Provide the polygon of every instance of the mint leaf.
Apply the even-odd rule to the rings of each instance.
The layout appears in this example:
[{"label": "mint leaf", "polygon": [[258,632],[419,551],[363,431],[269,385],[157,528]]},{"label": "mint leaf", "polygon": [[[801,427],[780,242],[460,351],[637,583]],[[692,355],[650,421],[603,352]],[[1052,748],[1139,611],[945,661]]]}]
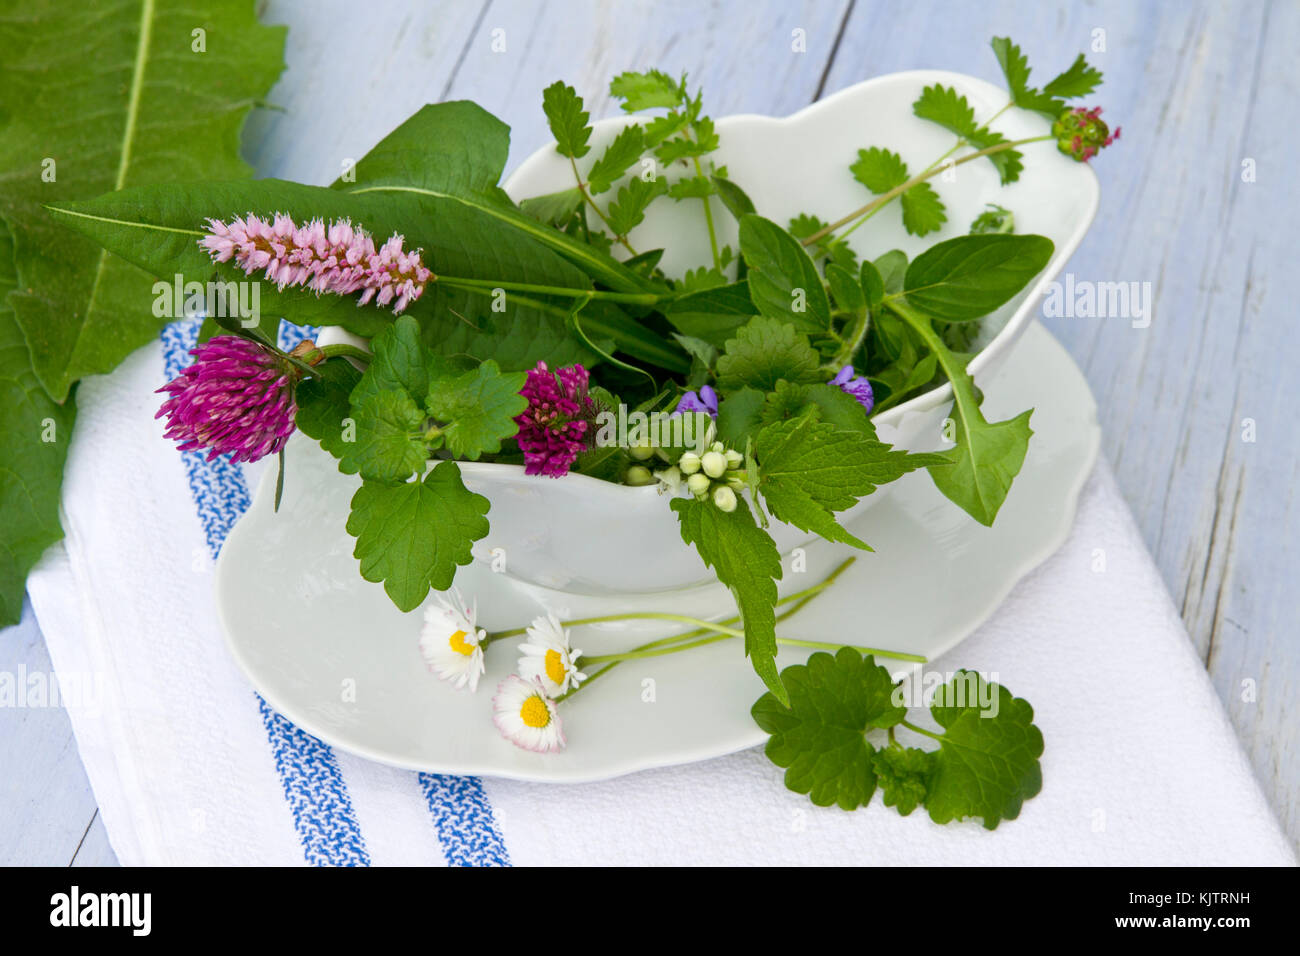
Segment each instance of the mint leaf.
[{"label": "mint leaf", "polygon": [[605,150],[587,174],[588,188],[593,195],[603,193],[614,185],[640,157],[645,147],[643,130],[640,126],[631,125],[620,132]]},{"label": "mint leaf", "polygon": [[321,444],[323,448],[336,458],[343,458],[355,437],[348,429],[347,423],[351,418],[350,395],[363,376],[344,358],[334,357],[315,367],[315,374],[305,379],[296,387],[295,400],[297,406],[296,421],[298,429]]},{"label": "mint leaf", "polygon": [[1091,93],[1101,84],[1103,76],[1102,72],[1090,66],[1083,54],[1079,54],[1071,67],[1044,85],[1043,92],[1049,96],[1070,99],[1085,96]]},{"label": "mint leaf", "polygon": [[443,432],[447,446],[457,459],[477,460],[483,453],[499,453],[502,440],[514,436],[519,430],[514,418],[527,408],[529,402],[520,392],[526,382],[526,372],[502,373],[494,361],[488,360],[475,369],[453,380],[436,382],[428,398],[427,409],[436,420],[444,424]]},{"label": "mint leaf", "polygon": [[1049,238],[1032,235],[983,234],[959,237],[936,244],[913,260],[906,273],[905,284],[908,303],[943,321],[970,321],[988,314],[1009,300],[1046,266],[1055,248]]},{"label": "mint leaf", "polygon": [[798,240],[775,223],[756,215],[746,215],[741,218],[739,228],[740,248],[748,269],[749,292],[754,305],[761,315],[790,322],[798,329],[809,332],[822,332],[830,327],[830,304],[816,267]]},{"label": "mint leaf", "polygon": [[346,530],[358,540],[354,550],[364,580],[383,583],[385,590],[400,610],[411,611],[422,603],[431,587],[443,591],[452,585],[457,566],[470,563],[472,543],[488,534],[488,500],[464,487],[456,462],[442,461],[421,479],[401,484],[391,484],[365,481],[353,497]]},{"label": "mint leaf", "polygon": [[[926,806],[932,820],[939,824],[967,817],[980,817],[986,829],[994,829],[1002,819],[1016,819],[1024,801],[1041,791],[1042,780],[1039,760],[1044,748],[1042,733],[1033,723],[1033,707],[998,684],[989,684],[974,672],[960,671],[937,694],[930,713],[944,730],[940,740],[940,750],[932,754],[933,768],[928,776]],[[997,695],[996,715],[991,717],[980,703],[991,697],[991,692]]]},{"label": "mint leaf", "polygon": [[584,109],[583,101],[574,88],[561,81],[557,81],[543,91],[543,108],[550,130],[556,141],[556,150],[560,155],[571,158],[582,158],[589,150],[588,141],[592,131],[588,124],[589,115]]},{"label": "mint leaf", "polygon": [[773,540],[757,524],[744,498],[738,496],[736,510],[726,514],[708,500],[674,498],[670,506],[678,515],[683,541],[694,545],[704,563],[715,571],[718,578],[732,593],[742,617],[745,634],[745,651],[754,669],[776,699],[786,704],[789,699],[776,668],[775,604],[778,594],[775,582],[782,577],[781,559]]},{"label": "mint leaf", "polygon": [[924,88],[921,95],[913,104],[913,112],[917,117],[931,121],[947,129],[963,139],[969,139],[977,129],[973,109],[964,97],[951,87],[936,84]]},{"label": "mint leaf", "polygon": [[818,381],[822,376],[819,357],[804,335],[789,324],[773,318],[757,316],[737,331],[735,337],[727,341],[717,364],[717,379],[720,387],[728,390],[747,386],[770,392],[781,378],[796,383]]},{"label": "mint leaf", "polygon": [[644,220],[645,212],[650,203],[658,196],[665,193],[667,189],[663,179],[657,178],[647,181],[635,176],[624,186],[619,189],[616,198],[610,205],[607,212],[610,228],[619,237],[625,237]]},{"label": "mint leaf", "polygon": [[878,781],[873,766],[874,748],[864,739],[867,730],[894,727],[906,717],[906,709],[892,703],[894,683],[887,670],[847,646],[833,656],[827,653],[814,653],[806,663],[785,668],[780,675],[790,696],[787,703],[767,693],[756,702],[751,711],[754,721],[771,736],[764,751],[773,764],[786,768],[785,783],[791,791],[809,795],[814,804],[852,810],[869,803]]},{"label": "mint leaf", "polygon": [[806,531],[812,531],[827,539],[871,551],[870,547],[840,526],[834,514],[852,506],[862,497],[920,467],[944,462],[938,455],[913,455],[853,431],[805,416],[764,426],[755,439],[754,453],[761,470],[759,486],[766,507],[778,519]]},{"label": "mint leaf", "polygon": [[403,481],[423,470],[428,458],[428,448],[423,438],[425,413],[404,390],[390,389],[371,393],[352,406],[352,415],[356,424],[356,441],[345,445],[339,468],[346,473],[360,473],[363,479],[390,482]]},{"label": "mint leaf", "polygon": [[872,766],[880,786],[884,805],[895,807],[902,816],[907,816],[919,805],[925,802],[927,794],[927,779],[934,765],[934,754],[917,748],[907,748],[894,744],[877,751],[873,757]]},{"label": "mint leaf", "polygon": [[628,71],[614,77],[610,84],[609,91],[611,95],[624,101],[622,107],[625,111],[632,112],[656,108],[671,108],[680,104],[685,96],[684,87],[664,72],[656,69],[641,73]]}]

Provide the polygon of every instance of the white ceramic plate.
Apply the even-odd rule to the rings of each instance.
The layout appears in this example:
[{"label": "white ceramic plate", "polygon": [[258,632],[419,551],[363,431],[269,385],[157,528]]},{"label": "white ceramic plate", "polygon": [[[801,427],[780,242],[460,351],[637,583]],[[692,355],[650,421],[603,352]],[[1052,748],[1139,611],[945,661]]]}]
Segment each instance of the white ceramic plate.
[{"label": "white ceramic plate", "polygon": [[[250,510],[231,532],[218,560],[216,580],[218,615],[232,653],[258,691],[287,718],[332,745],[387,764],[418,770],[560,782],[597,780],[643,769],[710,758],[758,744],[765,738],[748,715],[762,688],[735,640],[676,655],[625,663],[562,707],[568,750],[549,756],[522,751],[498,736],[490,718],[492,690],[516,665],[512,646],[489,649],[487,671],[477,694],[454,690],[428,672],[417,649],[421,613],[399,613],[380,587],[361,580],[343,524],[357,479],[339,474],[332,459],[309,440],[296,435],[289,445],[284,499],[279,514],[273,513],[275,469],[267,469]],[[901,479],[894,495],[850,526],[873,547],[830,589],[781,627],[785,636],[888,647],[933,658],[951,648],[987,618],[1021,577],[1055,551],[1071,528],[1079,492],[1100,444],[1095,405],[1083,376],[1059,344],[1037,323],[1031,324],[986,396],[985,412],[995,421],[1032,407],[1035,433],[1022,471],[993,528],[981,527],[941,496],[923,472]],[[457,586],[478,602],[481,624],[491,630],[519,626],[548,608],[565,618],[648,608],[720,618],[734,612],[729,595],[716,585],[663,595],[620,599],[571,595],[522,584],[477,564],[461,569]],[[622,649],[667,633],[664,628],[628,624],[576,629],[575,644],[592,654]],[[815,583],[851,549],[820,543],[808,549],[806,574],[786,573],[783,594]],[[783,649],[778,664],[795,663],[807,655]]]}]

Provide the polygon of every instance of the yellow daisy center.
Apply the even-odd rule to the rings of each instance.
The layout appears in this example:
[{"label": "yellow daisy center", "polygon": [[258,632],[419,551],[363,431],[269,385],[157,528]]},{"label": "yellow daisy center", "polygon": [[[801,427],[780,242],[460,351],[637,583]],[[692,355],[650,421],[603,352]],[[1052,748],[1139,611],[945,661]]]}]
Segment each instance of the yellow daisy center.
[{"label": "yellow daisy center", "polygon": [[448,642],[451,649],[455,652],[465,656],[471,656],[475,649],[473,645],[469,644],[465,641],[466,633],[462,630],[457,630],[451,634]]},{"label": "yellow daisy center", "polygon": [[545,671],[549,679],[556,684],[563,684],[567,672],[563,658],[559,651],[552,649],[548,649],[545,654],[544,659]]},{"label": "yellow daisy center", "polygon": [[545,702],[540,696],[534,694],[528,697],[520,707],[520,716],[525,725],[531,728],[544,728],[550,723],[551,717]]}]

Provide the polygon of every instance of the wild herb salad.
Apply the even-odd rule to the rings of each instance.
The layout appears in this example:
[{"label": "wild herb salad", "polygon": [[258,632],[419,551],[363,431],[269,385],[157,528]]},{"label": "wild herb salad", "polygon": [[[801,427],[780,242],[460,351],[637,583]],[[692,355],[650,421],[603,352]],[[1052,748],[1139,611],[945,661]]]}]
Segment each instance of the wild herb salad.
[{"label": "wild herb salad", "polygon": [[[515,204],[500,188],[510,130],[469,101],[423,107],[329,188],[272,180],[147,186],[51,207],[56,219],[162,279],[192,286],[208,318],[194,364],[165,388],[169,438],[244,462],[279,452],[296,428],[361,479],[347,519],[361,573],[407,612],[448,590],[491,524],[491,502],[465,487],[457,461],[515,463],[542,482],[574,473],[628,485],[657,484],[670,498],[664,513],[735,597],[738,616],[718,623],[653,612],[617,616],[677,619],[692,629],[624,654],[585,655],[570,646],[566,622],[543,617],[529,627],[490,635],[476,626],[472,605],[453,591],[428,603],[422,645],[432,668],[459,687],[476,688],[489,644],[526,633],[518,672],[499,686],[493,713],[500,731],[519,745],[546,752],[565,746],[557,705],[620,662],[738,637],[768,692],[753,710],[792,789],[849,808],[868,802],[878,783],[903,814],[923,802],[936,821],[978,815],[991,827],[1038,791],[1041,739],[1026,703],[972,675],[954,677],[932,709],[942,734],[908,723],[893,677],[872,656],[916,659],[890,650],[781,640],[776,626],[835,579],[780,599],[781,557],[767,529],[773,519],[860,550],[869,548],[836,517],[884,484],[924,468],[941,492],[982,524],[992,524],[1021,467],[1031,435],[1031,411],[990,423],[967,368],[982,319],[1021,292],[1050,261],[1052,241],[1015,232],[1014,211],[992,204],[960,236],[937,242],[911,260],[900,250],[855,250],[848,237],[874,215],[896,215],[918,237],[943,229],[948,215],[934,176],[955,164],[990,162],[1005,185],[1021,177],[1024,145],[1048,140],[1082,163],[1116,139],[1095,110],[1069,107],[1102,79],[1083,57],[1040,88],[1030,87],[1026,57],[1005,37],[992,42],[1010,91],[1005,108],[982,120],[957,88],[926,86],[913,113],[952,132],[953,148],[916,171],[885,143],[866,143],[844,166],[863,189],[862,206],[829,223],[804,214],[782,224],[765,217],[714,156],[721,142],[698,89],[659,70],[615,76],[609,92],[642,121],[625,127],[598,153],[580,94],[560,81],[543,91],[542,107],[574,185]],[[880,442],[870,416],[946,382],[953,386],[952,449],[919,455]],[[635,230],[662,203],[697,205],[709,256],[679,277],[660,270],[661,249],[638,248]],[[368,340],[368,349],[306,342],[289,354],[275,347],[279,320],[340,327]],[[1008,109],[1029,109],[1052,120],[1050,133],[1010,141],[994,125]],[[256,278],[257,316],[213,306],[209,289]],[[835,650],[779,673],[775,659],[780,643]],[[900,745],[897,727],[938,740],[935,752]],[[738,248],[718,242],[720,216],[737,220]],[[865,736],[873,728],[888,737],[879,748]],[[610,427],[640,412],[635,429]],[[976,702],[956,700],[965,684]]]}]

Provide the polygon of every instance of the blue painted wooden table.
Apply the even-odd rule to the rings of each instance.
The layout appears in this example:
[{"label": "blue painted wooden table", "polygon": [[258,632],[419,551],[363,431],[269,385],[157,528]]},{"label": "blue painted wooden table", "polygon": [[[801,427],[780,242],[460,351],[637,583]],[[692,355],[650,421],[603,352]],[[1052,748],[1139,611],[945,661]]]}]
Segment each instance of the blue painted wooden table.
[{"label": "blue painted wooden table", "polygon": [[[1293,709],[1300,692],[1300,657],[1295,632],[1300,616],[1300,506],[1293,491],[1300,474],[1293,410],[1300,399],[1300,337],[1292,330],[1298,276],[1286,239],[1300,216],[1291,160],[1300,150],[1294,103],[1300,98],[1300,5],[1293,2],[1003,2],[992,6],[929,0],[598,2],[590,0],[369,3],[364,31],[352,28],[354,3],[271,3],[264,19],[290,25],[287,73],[270,98],[285,111],[257,113],[246,130],[247,151],[260,173],[322,184],[425,101],[472,98],[513,126],[512,164],[547,140],[539,90],[559,77],[576,86],[596,118],[615,112],[605,90],[613,72],[657,66],[702,82],[712,115],[745,112],[784,115],[844,86],[887,71],[941,67],[1001,81],[987,38],[1011,34],[1043,73],[1061,69],[1082,50],[1107,74],[1097,101],[1124,130],[1121,143],[1095,163],[1104,188],[1100,215],[1068,269],[1079,281],[1151,283],[1152,319],[1044,317],[1084,370],[1099,400],[1105,452],[1262,784],[1291,837],[1300,842],[1300,735]],[[0,863],[109,863],[113,857],[61,709],[0,709]],[[0,672],[48,673],[50,663],[31,619],[0,635]],[[325,148],[309,152],[298,147],[307,136]]]}]

